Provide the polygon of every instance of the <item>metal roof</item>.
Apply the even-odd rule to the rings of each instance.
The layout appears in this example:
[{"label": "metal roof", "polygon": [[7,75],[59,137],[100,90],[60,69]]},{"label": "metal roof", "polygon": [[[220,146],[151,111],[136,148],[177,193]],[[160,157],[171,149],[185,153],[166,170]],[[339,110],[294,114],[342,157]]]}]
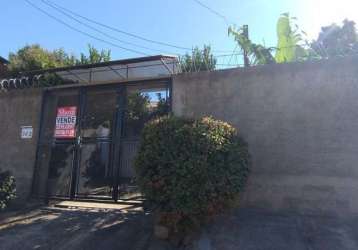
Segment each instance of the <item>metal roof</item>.
[{"label": "metal roof", "polygon": [[98,63],[72,66],[48,69],[44,70],[36,70],[24,72],[20,72],[18,76],[10,79],[0,79],[0,90],[5,90],[32,87],[43,87],[44,85],[41,79],[46,81],[45,86],[52,86],[52,83],[44,76],[49,73],[57,75],[63,82],[63,84],[86,84],[107,83],[111,83],[136,80],[137,79],[150,79],[168,77],[179,72],[178,58],[176,56],[162,55],[155,55],[157,56],[152,56],[119,60]]},{"label": "metal roof", "polygon": [[161,55],[126,59],[90,64],[80,65],[42,70],[37,70],[24,72],[20,72],[18,76],[12,78],[0,79],[0,90],[6,90],[30,87],[40,87],[58,85],[53,82],[49,82],[51,78],[44,77],[48,73],[57,75],[63,82],[63,84],[86,84],[107,83],[111,83],[136,80],[139,79],[151,79],[168,77],[179,72],[178,58],[175,56]]},{"label": "metal roof", "polygon": [[36,75],[48,73],[53,73],[59,76],[66,82],[85,83],[108,82],[119,80],[127,80],[135,78],[147,78],[169,76],[178,72],[178,60],[176,56],[158,55],[154,56],[135,58],[111,61],[92,64],[88,64],[42,70],[38,70],[20,73],[22,76],[31,75]]}]

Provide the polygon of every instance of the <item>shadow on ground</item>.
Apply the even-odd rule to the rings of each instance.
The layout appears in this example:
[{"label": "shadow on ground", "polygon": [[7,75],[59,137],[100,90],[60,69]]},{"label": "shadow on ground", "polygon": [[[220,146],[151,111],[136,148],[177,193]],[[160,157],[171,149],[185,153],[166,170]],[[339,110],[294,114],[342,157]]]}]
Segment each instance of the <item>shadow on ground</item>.
[{"label": "shadow on ground", "polygon": [[[115,210],[107,209],[70,209],[41,207],[12,216],[4,220],[0,220],[0,249],[9,250],[45,249],[58,250],[90,250],[94,249],[105,250],[166,250],[175,249],[167,243],[154,240],[152,233],[152,216],[138,209]],[[317,216],[309,216],[279,213],[265,213],[261,211],[247,210],[237,210],[230,214],[219,216],[209,225],[205,227],[199,239],[184,249],[189,250],[286,250],[353,250],[358,249],[358,217],[344,218]]]},{"label": "shadow on ground", "polygon": [[56,250],[89,249],[146,249],[152,234],[151,216],[141,211],[120,210],[80,209],[72,210],[68,209],[46,208],[40,208],[17,216],[0,224],[0,250],[37,249],[52,249]]}]

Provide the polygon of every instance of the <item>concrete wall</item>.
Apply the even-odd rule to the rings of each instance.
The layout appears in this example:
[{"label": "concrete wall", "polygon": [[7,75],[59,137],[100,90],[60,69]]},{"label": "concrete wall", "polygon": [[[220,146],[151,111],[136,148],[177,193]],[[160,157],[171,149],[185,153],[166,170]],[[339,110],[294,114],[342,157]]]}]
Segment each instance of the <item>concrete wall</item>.
[{"label": "concrete wall", "polygon": [[4,64],[0,62],[0,76],[6,75],[5,74],[7,71],[7,66]]},{"label": "concrete wall", "polygon": [[305,213],[349,214],[358,212],[358,57],[313,63],[276,65],[189,74],[183,74],[173,77],[173,109],[175,114],[190,117],[199,117],[207,115],[230,122],[238,128],[241,135],[248,141],[253,161],[252,172],[242,203],[246,207],[262,208],[273,210],[288,210]]},{"label": "concrete wall", "polygon": [[[0,155],[0,169],[5,170],[10,170],[16,179],[17,187],[17,203],[21,203],[28,198],[31,192],[32,181],[34,169],[36,151],[36,147],[38,134],[42,95],[40,90],[36,89],[30,89],[26,90],[15,90],[4,93],[0,93]],[[34,132],[32,139],[21,139],[21,126],[33,126]]]}]

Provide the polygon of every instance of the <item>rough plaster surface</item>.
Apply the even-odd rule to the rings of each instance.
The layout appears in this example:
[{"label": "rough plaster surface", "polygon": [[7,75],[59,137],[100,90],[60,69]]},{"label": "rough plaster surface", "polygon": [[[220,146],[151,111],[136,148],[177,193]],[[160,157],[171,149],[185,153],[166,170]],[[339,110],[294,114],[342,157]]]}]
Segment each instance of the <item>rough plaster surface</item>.
[{"label": "rough plaster surface", "polygon": [[247,69],[237,69],[176,75],[173,80],[173,110],[176,115],[191,117],[198,117],[209,115],[229,122],[237,127],[241,135],[248,141],[253,162],[252,173],[242,203],[244,207],[263,208],[273,210],[291,210],[304,213],[312,213],[345,214],[358,212],[358,57],[311,63],[301,63],[254,67]]},{"label": "rough plaster surface", "polygon": [[[17,187],[17,202],[20,203],[28,198],[30,194],[34,169],[36,149],[37,137],[39,130],[39,122],[42,96],[39,90],[32,89],[30,90],[26,90],[10,91],[6,93],[0,93],[0,169],[5,170],[10,170],[16,179]],[[21,131],[21,126],[33,126],[33,135],[32,139],[21,139],[20,135]]]}]

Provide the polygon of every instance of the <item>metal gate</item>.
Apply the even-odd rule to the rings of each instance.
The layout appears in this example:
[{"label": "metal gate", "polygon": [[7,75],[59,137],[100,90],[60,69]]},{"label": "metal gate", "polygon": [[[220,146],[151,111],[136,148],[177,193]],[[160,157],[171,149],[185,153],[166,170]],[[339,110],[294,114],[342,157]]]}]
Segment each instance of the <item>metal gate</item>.
[{"label": "metal gate", "polygon": [[135,181],[133,165],[140,141],[140,134],[145,123],[149,120],[170,110],[170,80],[160,80],[142,82],[90,87],[81,87],[66,89],[55,89],[46,91],[44,95],[41,130],[38,145],[38,150],[33,192],[35,196],[53,198],[76,199],[129,199],[140,196]]}]

